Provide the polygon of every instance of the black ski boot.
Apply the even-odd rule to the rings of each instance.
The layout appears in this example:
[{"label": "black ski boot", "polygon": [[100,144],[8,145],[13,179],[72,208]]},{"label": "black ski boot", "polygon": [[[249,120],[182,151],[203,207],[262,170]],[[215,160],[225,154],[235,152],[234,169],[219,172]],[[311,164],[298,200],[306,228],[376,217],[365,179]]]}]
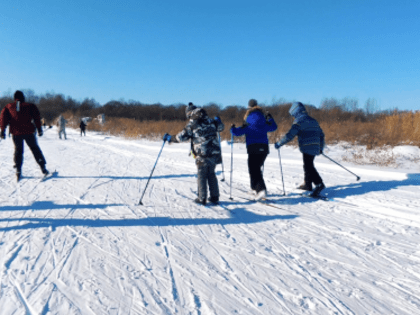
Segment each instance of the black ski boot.
[{"label": "black ski boot", "polygon": [[45,165],[42,165],[41,168],[41,170],[45,177],[46,176],[50,173],[49,172],[46,168]]},{"label": "black ski boot", "polygon": [[206,205],[206,199],[204,199],[196,198],[194,201],[195,203],[203,205]]},{"label": "black ski boot", "polygon": [[324,189],[325,189],[325,185],[321,182],[320,184],[316,185],[314,189],[310,195],[310,196],[314,197],[318,197],[319,196],[321,191]]},{"label": "black ski boot", "polygon": [[219,202],[219,197],[210,197],[208,200],[208,202],[214,204],[218,204]]}]

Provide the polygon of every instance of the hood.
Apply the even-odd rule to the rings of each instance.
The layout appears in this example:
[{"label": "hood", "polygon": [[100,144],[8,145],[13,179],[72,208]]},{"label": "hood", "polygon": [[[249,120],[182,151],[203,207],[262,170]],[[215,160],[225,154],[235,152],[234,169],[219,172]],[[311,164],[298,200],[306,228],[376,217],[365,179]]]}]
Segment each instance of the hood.
[{"label": "hood", "polygon": [[304,113],[306,113],[306,110],[304,106],[301,102],[294,102],[289,110],[289,114],[295,117],[299,116]]},{"label": "hood", "polygon": [[245,117],[245,122],[248,123],[248,124],[256,127],[261,126],[266,124],[266,119],[261,107],[254,107],[250,109],[249,109],[246,114]]}]

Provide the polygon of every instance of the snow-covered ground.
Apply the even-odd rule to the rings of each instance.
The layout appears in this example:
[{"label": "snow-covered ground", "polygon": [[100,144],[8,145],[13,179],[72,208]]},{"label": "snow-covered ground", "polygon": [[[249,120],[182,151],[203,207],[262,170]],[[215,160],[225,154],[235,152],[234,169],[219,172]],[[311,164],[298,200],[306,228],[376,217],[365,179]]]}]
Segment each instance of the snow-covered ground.
[{"label": "snow-covered ground", "polygon": [[[16,185],[12,159],[13,145],[11,139],[0,141],[0,274],[0,314],[318,314],[420,314],[420,170],[417,163],[399,169],[359,166],[344,162],[344,166],[361,177],[361,181],[324,157],[317,157],[315,163],[328,188],[324,191],[331,200],[323,201],[302,197],[293,190],[303,180],[301,156],[297,149],[290,147],[282,148],[281,157],[286,193],[284,197],[280,169],[278,151],[272,147],[264,171],[270,199],[279,209],[241,199],[249,185],[246,150],[243,144],[234,144],[232,197],[230,201],[230,146],[223,144],[224,174],[221,165],[217,167],[222,201],[220,206],[205,207],[194,204],[196,188],[196,167],[192,158],[188,156],[189,143],[165,145],[143,199],[143,206],[137,205],[164,142],[133,141],[88,132],[88,136],[81,138],[77,130],[68,130],[68,140],[59,140],[55,129],[50,129],[39,141],[51,171],[57,170],[57,175],[40,183],[41,172],[26,146],[22,181]],[[341,163],[343,151],[338,146],[327,149],[326,154]],[[399,154],[404,155],[405,149],[400,147]]]}]

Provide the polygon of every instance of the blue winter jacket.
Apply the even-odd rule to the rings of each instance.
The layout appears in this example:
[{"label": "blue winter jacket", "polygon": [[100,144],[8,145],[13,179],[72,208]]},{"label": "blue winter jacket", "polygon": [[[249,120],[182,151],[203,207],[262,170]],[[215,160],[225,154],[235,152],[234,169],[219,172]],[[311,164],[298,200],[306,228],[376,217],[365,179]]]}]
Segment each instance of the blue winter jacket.
[{"label": "blue winter jacket", "polygon": [[277,125],[273,118],[266,119],[266,118],[260,107],[254,107],[248,111],[245,121],[244,125],[240,127],[231,127],[231,133],[235,136],[246,136],[246,144],[248,153],[259,153],[260,150],[263,153],[268,153],[268,140],[267,133],[275,131],[277,129]]},{"label": "blue winter jacket", "polygon": [[324,147],[324,134],[317,121],[308,115],[304,107],[302,105],[292,113],[295,119],[291,128],[289,131],[278,143],[281,146],[291,141],[297,134],[298,138],[299,148],[301,152],[306,154],[313,155],[319,155]]}]

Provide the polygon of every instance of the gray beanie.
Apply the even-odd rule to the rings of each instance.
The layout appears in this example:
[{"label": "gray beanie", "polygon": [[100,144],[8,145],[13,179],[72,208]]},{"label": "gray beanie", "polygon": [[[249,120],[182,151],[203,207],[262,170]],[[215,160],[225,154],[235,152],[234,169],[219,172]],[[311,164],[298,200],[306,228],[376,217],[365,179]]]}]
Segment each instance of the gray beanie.
[{"label": "gray beanie", "polygon": [[250,99],[248,103],[248,108],[256,107],[258,104],[256,100],[254,99]]}]

